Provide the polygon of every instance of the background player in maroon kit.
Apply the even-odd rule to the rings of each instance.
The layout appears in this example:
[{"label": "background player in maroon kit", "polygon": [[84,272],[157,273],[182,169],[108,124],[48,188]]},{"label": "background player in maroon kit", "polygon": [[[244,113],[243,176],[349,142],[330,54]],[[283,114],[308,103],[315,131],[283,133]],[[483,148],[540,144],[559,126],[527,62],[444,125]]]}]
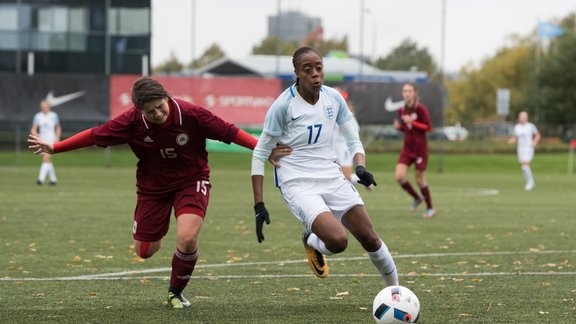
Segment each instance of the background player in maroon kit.
[{"label": "background player in maroon kit", "polygon": [[411,164],[415,164],[415,178],[427,206],[427,210],[423,215],[424,218],[430,218],[435,216],[435,209],[433,208],[430,190],[425,178],[425,174],[428,158],[428,149],[426,133],[432,130],[428,109],[422,104],[418,102],[417,91],[415,85],[408,83],[403,86],[402,91],[402,95],[404,99],[404,106],[399,111],[400,120],[394,120],[394,127],[398,130],[404,132],[404,140],[403,147],[396,165],[395,175],[395,179],[406,192],[412,196],[414,200],[410,210],[414,213],[422,202],[422,198],[418,195],[406,177],[408,168]]},{"label": "background player in maroon kit", "polygon": [[115,118],[102,125],[86,130],[53,145],[32,134],[28,138],[29,147],[36,153],[59,153],[93,145],[104,146],[128,144],[138,159],[137,170],[137,202],[134,215],[133,237],[135,250],[140,257],[149,258],[160,249],[162,239],[168,231],[171,211],[174,207],[177,225],[176,234],[177,247],[173,257],[168,300],[170,305],[175,308],[191,307],[182,292],[188,282],[196,264],[199,233],[207,210],[211,185],[209,178],[210,171],[205,146],[206,139],[218,140],[228,144],[232,142],[250,149],[254,148],[257,142],[255,138],[203,108],[182,100],[172,98],[159,82],[149,77],[142,77],[134,83],[132,91],[132,101],[134,106]]}]

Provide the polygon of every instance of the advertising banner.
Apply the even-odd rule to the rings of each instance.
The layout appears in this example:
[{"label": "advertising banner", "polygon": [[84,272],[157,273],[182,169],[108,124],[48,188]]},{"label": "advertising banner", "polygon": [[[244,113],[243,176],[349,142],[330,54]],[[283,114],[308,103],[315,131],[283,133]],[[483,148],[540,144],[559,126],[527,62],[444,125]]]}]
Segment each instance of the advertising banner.
[{"label": "advertising banner", "polygon": [[[281,91],[281,82],[277,79],[251,78],[207,78],[173,77],[164,76],[156,78],[173,97],[189,101],[205,108],[227,121],[241,126],[262,125],[266,112]],[[110,81],[110,119],[116,116],[132,106],[131,97],[131,90],[133,83],[140,76],[124,75],[113,75]]]}]

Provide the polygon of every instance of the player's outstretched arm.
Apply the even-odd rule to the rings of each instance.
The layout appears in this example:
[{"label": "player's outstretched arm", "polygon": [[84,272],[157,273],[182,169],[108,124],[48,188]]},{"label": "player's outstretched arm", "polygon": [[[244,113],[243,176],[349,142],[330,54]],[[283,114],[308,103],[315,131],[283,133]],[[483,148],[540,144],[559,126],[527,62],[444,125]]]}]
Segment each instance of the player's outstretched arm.
[{"label": "player's outstretched arm", "polygon": [[28,148],[33,150],[35,154],[39,154],[44,153],[53,154],[54,150],[53,145],[48,143],[42,139],[38,136],[33,134],[29,134],[28,139],[28,144],[29,144]]},{"label": "player's outstretched arm", "polygon": [[263,201],[263,175],[252,175],[252,181],[255,205],[254,206],[256,229],[256,233],[258,242],[261,243],[264,241],[263,229],[264,221],[266,224],[270,224],[269,214],[267,210]]},{"label": "player's outstretched arm", "polygon": [[95,144],[94,140],[91,135],[92,128],[80,132],[62,141],[56,143],[52,145],[44,141],[39,137],[33,134],[30,134],[28,140],[29,148],[35,150],[34,154],[46,153],[53,154],[72,150],[76,149],[90,146]]}]

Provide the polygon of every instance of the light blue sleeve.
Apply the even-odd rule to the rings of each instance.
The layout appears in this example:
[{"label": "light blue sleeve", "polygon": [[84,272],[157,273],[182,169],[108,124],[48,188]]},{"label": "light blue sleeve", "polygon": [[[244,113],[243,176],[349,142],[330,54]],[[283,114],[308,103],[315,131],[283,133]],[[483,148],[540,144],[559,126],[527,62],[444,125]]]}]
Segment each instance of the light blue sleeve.
[{"label": "light blue sleeve", "polygon": [[336,121],[338,125],[342,125],[353,117],[352,113],[350,111],[346,102],[340,93],[336,89],[327,86],[323,86],[323,90],[334,99],[338,106],[338,113]]},{"label": "light blue sleeve", "polygon": [[534,136],[537,132],[538,134],[538,130],[535,125],[531,123],[530,125],[531,127],[531,131]]},{"label": "light blue sleeve", "polygon": [[263,132],[270,136],[274,137],[278,137],[282,135],[286,118],[287,113],[290,102],[293,97],[291,93],[291,87],[282,93],[276,100],[269,109],[266,114],[264,123]]}]

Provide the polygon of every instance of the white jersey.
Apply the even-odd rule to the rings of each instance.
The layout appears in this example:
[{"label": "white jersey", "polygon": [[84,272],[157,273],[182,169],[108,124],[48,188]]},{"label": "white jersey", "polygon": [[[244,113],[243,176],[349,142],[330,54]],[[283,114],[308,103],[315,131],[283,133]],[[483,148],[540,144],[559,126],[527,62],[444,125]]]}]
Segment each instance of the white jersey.
[{"label": "white jersey", "polygon": [[516,124],[514,128],[514,134],[517,138],[517,147],[518,151],[528,149],[533,149],[533,140],[534,136],[538,131],[534,124],[528,122],[524,124]]},{"label": "white jersey", "polygon": [[281,158],[281,168],[275,168],[275,177],[276,187],[288,181],[300,178],[334,178],[343,174],[335,161],[336,156],[333,143],[333,139],[336,126],[345,123],[353,117],[345,101],[339,92],[329,86],[322,86],[317,104],[311,105],[301,97],[296,88],[292,85],[279,96],[268,111],[265,119],[263,133],[273,137],[278,137],[278,143],[290,146],[292,150],[291,155]]},{"label": "white jersey", "polygon": [[33,125],[36,125],[39,136],[44,140],[52,144],[56,141],[56,128],[59,124],[59,119],[57,114],[50,110],[47,114],[40,112],[36,113],[33,119]]}]

